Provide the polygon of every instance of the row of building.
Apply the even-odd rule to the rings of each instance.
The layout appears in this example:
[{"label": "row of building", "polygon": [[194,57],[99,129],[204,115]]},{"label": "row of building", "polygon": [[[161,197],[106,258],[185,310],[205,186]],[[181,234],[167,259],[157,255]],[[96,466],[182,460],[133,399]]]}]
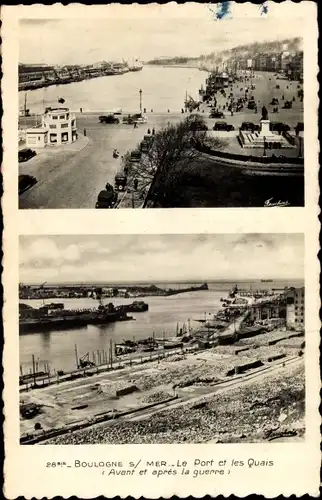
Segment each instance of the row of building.
[{"label": "row of building", "polygon": [[227,70],[235,72],[238,70],[245,70],[252,69],[256,71],[260,71],[283,72],[292,79],[297,80],[303,80],[303,51],[292,52],[284,51],[280,53],[259,53],[254,56],[249,56],[239,57],[233,56],[226,61]]},{"label": "row of building", "polygon": [[57,66],[42,64],[19,64],[18,69],[18,74],[19,90],[26,90],[43,87],[51,85],[69,83],[102,76],[122,74],[140,68],[139,63],[130,66],[125,62],[111,62],[103,61],[89,65],[75,65]]},{"label": "row of building", "polygon": [[264,321],[274,319],[283,319],[285,322],[287,327],[291,328],[300,329],[304,328],[305,322],[305,291],[304,286],[300,288],[291,288],[284,292],[279,299],[256,303],[251,306],[251,320],[254,322]]}]

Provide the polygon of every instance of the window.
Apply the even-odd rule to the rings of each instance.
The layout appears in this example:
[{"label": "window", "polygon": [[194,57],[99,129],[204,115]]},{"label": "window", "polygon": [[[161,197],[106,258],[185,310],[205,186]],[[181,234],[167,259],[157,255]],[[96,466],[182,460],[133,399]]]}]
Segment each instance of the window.
[{"label": "window", "polygon": [[61,126],[61,128],[67,128],[68,127],[68,123],[62,123]]},{"label": "window", "polygon": [[61,141],[63,142],[67,142],[68,140],[68,133],[64,132],[66,133],[62,133],[61,137]]},{"label": "window", "polygon": [[57,120],[58,118],[59,117],[55,115],[53,116],[52,117],[53,120]]},{"label": "window", "polygon": [[57,128],[57,125],[55,124],[51,124],[50,123],[49,128],[53,129]]},{"label": "window", "polygon": [[71,126],[75,126],[75,119],[73,119],[71,124],[73,125]]},{"label": "window", "polygon": [[61,115],[58,117],[62,120],[65,119],[65,115]]},{"label": "window", "polygon": [[51,133],[50,136],[50,142],[53,143],[57,143],[57,134],[55,133]]}]

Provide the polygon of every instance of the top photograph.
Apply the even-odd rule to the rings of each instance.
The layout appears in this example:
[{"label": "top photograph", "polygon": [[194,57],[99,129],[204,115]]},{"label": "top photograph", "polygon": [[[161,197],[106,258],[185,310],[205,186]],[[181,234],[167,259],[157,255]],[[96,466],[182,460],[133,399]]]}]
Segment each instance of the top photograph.
[{"label": "top photograph", "polygon": [[24,18],[19,20],[18,94],[19,98],[18,131],[19,209],[78,209],[262,207],[304,207],[304,31],[307,26],[299,8],[301,4],[265,2],[259,5],[224,2],[220,4],[115,5],[105,6],[101,17],[83,16],[72,18],[68,15],[53,18],[49,6],[47,18]]}]

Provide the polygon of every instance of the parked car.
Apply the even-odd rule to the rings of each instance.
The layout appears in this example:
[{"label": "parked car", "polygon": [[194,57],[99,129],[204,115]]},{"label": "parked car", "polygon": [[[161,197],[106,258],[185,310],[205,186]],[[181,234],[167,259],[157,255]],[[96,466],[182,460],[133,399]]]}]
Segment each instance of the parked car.
[{"label": "parked car", "polygon": [[224,121],[217,121],[214,126],[213,129],[214,130],[231,131],[235,130],[234,129],[234,126]]},{"label": "parked car", "polygon": [[247,108],[253,110],[257,108],[256,102],[254,100],[250,100],[248,103]]},{"label": "parked car", "polygon": [[212,110],[209,117],[212,118],[225,118],[225,117],[224,113],[216,110]]},{"label": "parked car", "polygon": [[271,131],[275,131],[280,133],[285,132],[290,130],[290,126],[287,124],[280,122],[272,122],[271,121],[270,126]]},{"label": "parked car", "polygon": [[36,155],[36,153],[34,150],[27,148],[23,149],[18,152],[18,161],[21,162],[25,162],[27,161]]},{"label": "parked car", "polygon": [[115,175],[115,189],[118,191],[124,191],[127,184],[127,177],[124,173],[120,172]]},{"label": "parked car", "polygon": [[123,123],[132,124],[136,123],[138,124],[142,124],[147,123],[147,118],[144,116],[140,114],[133,114],[135,115],[131,115],[125,116],[123,118]]},{"label": "parked car", "polygon": [[130,154],[130,156],[129,160],[131,163],[135,163],[140,161],[141,159],[141,152],[136,151],[132,151]]},{"label": "parked car", "polygon": [[297,135],[300,133],[298,132],[303,132],[304,130],[304,123],[302,122],[298,122],[295,128],[296,134]]},{"label": "parked car", "polygon": [[258,131],[259,131],[260,127],[260,126],[251,122],[243,122],[240,128],[240,130],[251,131],[251,132]]},{"label": "parked car", "polygon": [[37,183],[37,179],[33,176],[25,174],[21,174],[23,175],[19,175],[19,194],[21,194],[28,189],[33,186]]},{"label": "parked car", "polygon": [[[114,190],[112,186],[109,185],[107,185],[108,189],[103,190],[99,193],[95,207],[97,209],[109,209],[113,208],[117,200],[117,194]],[[108,186],[112,187],[110,189]]]},{"label": "parked car", "polygon": [[108,114],[110,115],[103,115],[99,116],[99,120],[101,123],[116,124],[120,123],[120,120],[112,114]]}]

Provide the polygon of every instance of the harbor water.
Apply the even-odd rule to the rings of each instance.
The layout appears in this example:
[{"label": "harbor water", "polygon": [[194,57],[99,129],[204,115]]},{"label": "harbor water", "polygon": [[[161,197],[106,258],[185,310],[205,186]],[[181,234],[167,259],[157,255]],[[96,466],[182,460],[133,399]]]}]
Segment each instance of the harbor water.
[{"label": "harbor water", "polygon": [[[155,332],[155,337],[173,337],[176,333],[177,323],[181,328],[185,324],[187,328],[189,319],[192,330],[201,326],[195,319],[204,319],[217,312],[222,306],[220,298],[225,297],[234,283],[208,283],[210,290],[184,293],[167,297],[161,296],[154,296],[139,298],[149,303],[149,311],[140,313],[131,313],[135,321],[119,322],[98,326],[90,325],[85,328],[38,333],[20,335],[20,364],[24,373],[28,373],[32,365],[32,354],[41,370],[45,362],[50,365],[51,370],[71,370],[76,368],[75,347],[76,343],[79,358],[98,349],[108,351],[111,338],[114,343],[123,341],[151,337]],[[82,299],[48,299],[48,302],[64,302],[66,309],[91,308],[97,308],[97,301],[90,298]],[[273,282],[263,283],[259,282],[237,283],[242,288],[262,289],[281,288],[288,286],[303,286],[303,283],[295,282]],[[133,302],[133,298],[117,298],[115,299],[105,299],[105,303],[113,302],[115,306]],[[37,308],[42,305],[42,300],[24,300],[20,301]],[[168,283],[169,287],[174,285]]]},{"label": "harbor water", "polygon": [[[142,108],[150,112],[152,110],[157,113],[172,112],[179,112],[183,106],[186,93],[194,99],[199,100],[198,90],[205,83],[208,73],[195,68],[184,68],[153,66],[144,66],[142,71],[130,72],[120,75],[105,76],[64,85],[57,85],[39,89],[27,91],[27,107],[32,114],[41,113],[48,107],[66,106],[75,111],[81,110],[85,111],[107,111],[120,108],[125,112],[139,112],[139,90],[142,89]],[[19,109],[24,107],[25,92],[19,92]],[[57,98],[63,98],[66,102],[60,105]]]}]

